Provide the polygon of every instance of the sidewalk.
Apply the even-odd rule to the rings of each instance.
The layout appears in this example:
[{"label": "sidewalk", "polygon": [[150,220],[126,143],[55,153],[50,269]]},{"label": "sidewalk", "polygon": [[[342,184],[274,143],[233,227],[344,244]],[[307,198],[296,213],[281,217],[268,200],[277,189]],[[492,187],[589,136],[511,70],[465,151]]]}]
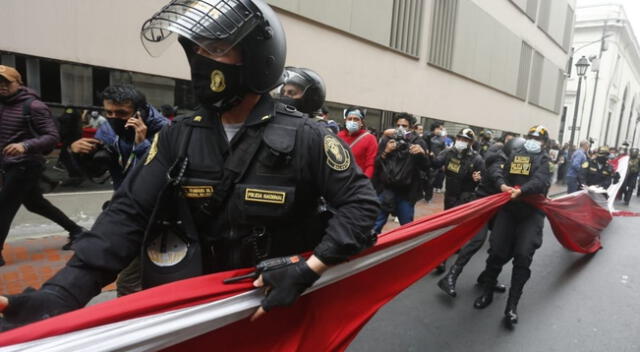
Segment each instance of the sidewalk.
[{"label": "sidewalk", "polygon": [[[66,233],[41,237],[15,240],[6,242],[3,255],[7,265],[0,267],[0,294],[14,294],[22,292],[27,286],[38,288],[49,278],[61,268],[73,254],[73,251],[64,251],[60,249],[67,241]],[[429,204],[422,200],[417,203],[415,209],[415,219],[430,215],[443,210],[443,194],[434,194],[434,198]],[[549,194],[554,195],[567,190],[564,186],[553,185],[550,190]],[[390,220],[382,231],[387,231],[399,227],[399,223]],[[111,284],[102,291],[115,290],[115,284]]]}]

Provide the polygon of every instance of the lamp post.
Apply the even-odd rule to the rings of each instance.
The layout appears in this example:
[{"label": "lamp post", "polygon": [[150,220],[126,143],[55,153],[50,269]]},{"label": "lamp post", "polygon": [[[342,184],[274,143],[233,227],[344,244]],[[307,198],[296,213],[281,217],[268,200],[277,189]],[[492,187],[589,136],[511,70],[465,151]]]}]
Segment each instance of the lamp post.
[{"label": "lamp post", "polygon": [[577,89],[576,94],[576,101],[575,103],[573,120],[571,133],[569,145],[572,146],[574,145],[574,140],[577,121],[581,90],[581,85],[582,79],[585,75],[587,70],[590,65],[589,62],[585,56],[582,56],[578,61],[575,66],[576,66],[577,75],[579,80]]}]

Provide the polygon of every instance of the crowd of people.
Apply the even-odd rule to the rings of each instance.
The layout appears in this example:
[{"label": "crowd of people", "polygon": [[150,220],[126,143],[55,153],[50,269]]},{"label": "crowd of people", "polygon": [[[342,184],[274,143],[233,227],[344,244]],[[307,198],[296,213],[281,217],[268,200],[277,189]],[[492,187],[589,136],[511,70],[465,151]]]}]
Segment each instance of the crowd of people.
[{"label": "crowd of people", "polygon": [[[593,174],[614,176],[603,147],[591,156],[588,144],[571,155],[557,148],[545,127],[536,124],[521,137],[507,132],[496,138],[492,132],[466,127],[449,138],[442,122],[432,122],[427,133],[410,113],[395,114],[392,127],[377,135],[367,128],[367,109],[356,106],[346,108],[337,123],[329,118],[325,103],[326,87],[320,75],[307,68],[285,67],[284,33],[276,14],[260,0],[238,3],[248,9],[227,9],[225,16],[210,17],[201,7],[211,6],[202,1],[191,13],[188,5],[169,4],[144,24],[142,36],[147,44],[167,39],[150,33],[176,33],[190,65],[194,92],[200,104],[194,115],[175,118],[175,109],[163,108],[166,117],[146,101],[144,94],[131,85],[113,85],[102,91],[102,113],[88,113],[97,130],[93,138],[76,134],[63,139],[64,167],[92,177],[109,172],[113,180],[114,196],[90,230],[67,226],[75,254],[65,267],[39,289],[0,299],[0,306],[5,306],[1,328],[6,329],[83,307],[101,288],[117,279],[119,296],[164,283],[213,272],[253,266],[262,260],[312,251],[310,258],[262,274],[253,285],[270,289],[253,319],[276,307],[290,304],[328,269],[373,244],[391,214],[403,225],[413,221],[418,200],[432,201],[434,193],[444,192],[444,210],[490,195],[506,191],[513,198],[463,249],[438,285],[448,296],[456,297],[456,282],[464,266],[490,236],[490,247],[486,267],[477,281],[483,291],[473,305],[480,310],[492,303],[493,293],[507,290],[496,281],[503,266],[513,258],[513,269],[504,318],[510,327],[518,322],[517,306],[531,273],[529,266],[542,241],[543,213],[519,199],[529,195],[547,195],[555,167],[559,182],[567,182],[570,192],[590,184],[607,185]],[[60,138],[49,110],[23,82],[16,69],[0,65],[0,144],[4,177],[0,198],[0,239],[4,244],[10,224],[20,203],[35,212],[34,199],[52,209],[35,182],[45,157]],[[239,13],[258,13],[254,20],[223,24],[237,29],[226,37],[212,37],[207,28]],[[201,18],[203,25],[187,30],[174,24],[178,15]],[[625,197],[633,191],[638,172],[638,149],[632,148],[629,172],[636,174],[633,183],[629,181]],[[447,265],[443,262],[437,270],[444,274]],[[27,104],[32,113],[24,114]]]}]

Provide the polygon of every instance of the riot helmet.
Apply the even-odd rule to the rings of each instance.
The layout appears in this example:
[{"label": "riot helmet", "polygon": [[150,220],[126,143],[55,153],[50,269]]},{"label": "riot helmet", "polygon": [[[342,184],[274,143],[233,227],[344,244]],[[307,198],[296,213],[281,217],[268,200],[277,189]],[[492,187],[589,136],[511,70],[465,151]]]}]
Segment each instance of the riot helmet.
[{"label": "riot helmet", "polygon": [[[219,111],[228,110],[243,99],[245,94],[249,92],[260,94],[270,91],[281,82],[286,54],[286,41],[284,31],[280,22],[273,10],[262,0],[173,0],[142,25],[141,38],[145,49],[153,56],[159,56],[178,36],[190,62],[192,79],[196,95],[202,104]],[[241,62],[230,64],[215,61],[229,53],[237,47],[242,57]],[[195,53],[200,50],[206,51],[206,57]]]},{"label": "riot helmet", "polygon": [[506,156],[510,156],[513,152],[523,147],[526,141],[524,138],[520,137],[515,137],[511,139],[504,145],[504,146],[503,150]]},{"label": "riot helmet", "polygon": [[294,107],[299,111],[308,114],[312,114],[321,109],[325,101],[326,91],[325,85],[323,79],[314,71],[306,68],[286,67],[284,73],[283,84],[275,89],[272,95],[281,102]]},{"label": "riot helmet", "polygon": [[597,156],[602,156],[606,157],[608,156],[610,152],[609,151],[609,147],[605,145],[604,146],[600,146],[597,151]]},{"label": "riot helmet", "polygon": [[468,128],[464,128],[460,130],[460,131],[456,136],[456,138],[463,138],[468,140],[469,142],[473,142],[475,139],[475,133],[472,129]]},{"label": "riot helmet", "polygon": [[539,125],[537,125],[530,128],[527,134],[527,138],[534,138],[539,140],[544,143],[545,143],[550,140],[549,139],[549,133],[545,126]]},{"label": "riot helmet", "polygon": [[629,153],[631,158],[637,158],[639,154],[639,149],[636,147],[634,147],[630,149]]}]

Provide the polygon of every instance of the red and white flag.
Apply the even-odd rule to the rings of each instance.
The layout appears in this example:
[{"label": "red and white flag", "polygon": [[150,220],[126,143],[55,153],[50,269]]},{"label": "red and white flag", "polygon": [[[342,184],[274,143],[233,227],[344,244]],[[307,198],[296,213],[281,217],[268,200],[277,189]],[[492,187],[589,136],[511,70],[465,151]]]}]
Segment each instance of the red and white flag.
[{"label": "red and white flag", "polygon": [[[65,314],[0,334],[0,351],[186,351],[215,350],[252,351],[323,351],[344,350],[370,318],[386,303],[429,272],[463,245],[510,199],[509,193],[501,193],[426,217],[379,236],[377,244],[346,263],[331,268],[291,307],[274,309],[254,323],[247,319],[260,304],[263,291],[254,289],[250,282],[224,285],[222,279],[247,273],[253,269],[234,270],[181,281],[165,285]],[[611,215],[583,191],[557,201],[534,197],[528,201],[546,212],[555,234],[561,244],[569,250],[591,254],[600,248],[599,235],[611,220]]]}]

